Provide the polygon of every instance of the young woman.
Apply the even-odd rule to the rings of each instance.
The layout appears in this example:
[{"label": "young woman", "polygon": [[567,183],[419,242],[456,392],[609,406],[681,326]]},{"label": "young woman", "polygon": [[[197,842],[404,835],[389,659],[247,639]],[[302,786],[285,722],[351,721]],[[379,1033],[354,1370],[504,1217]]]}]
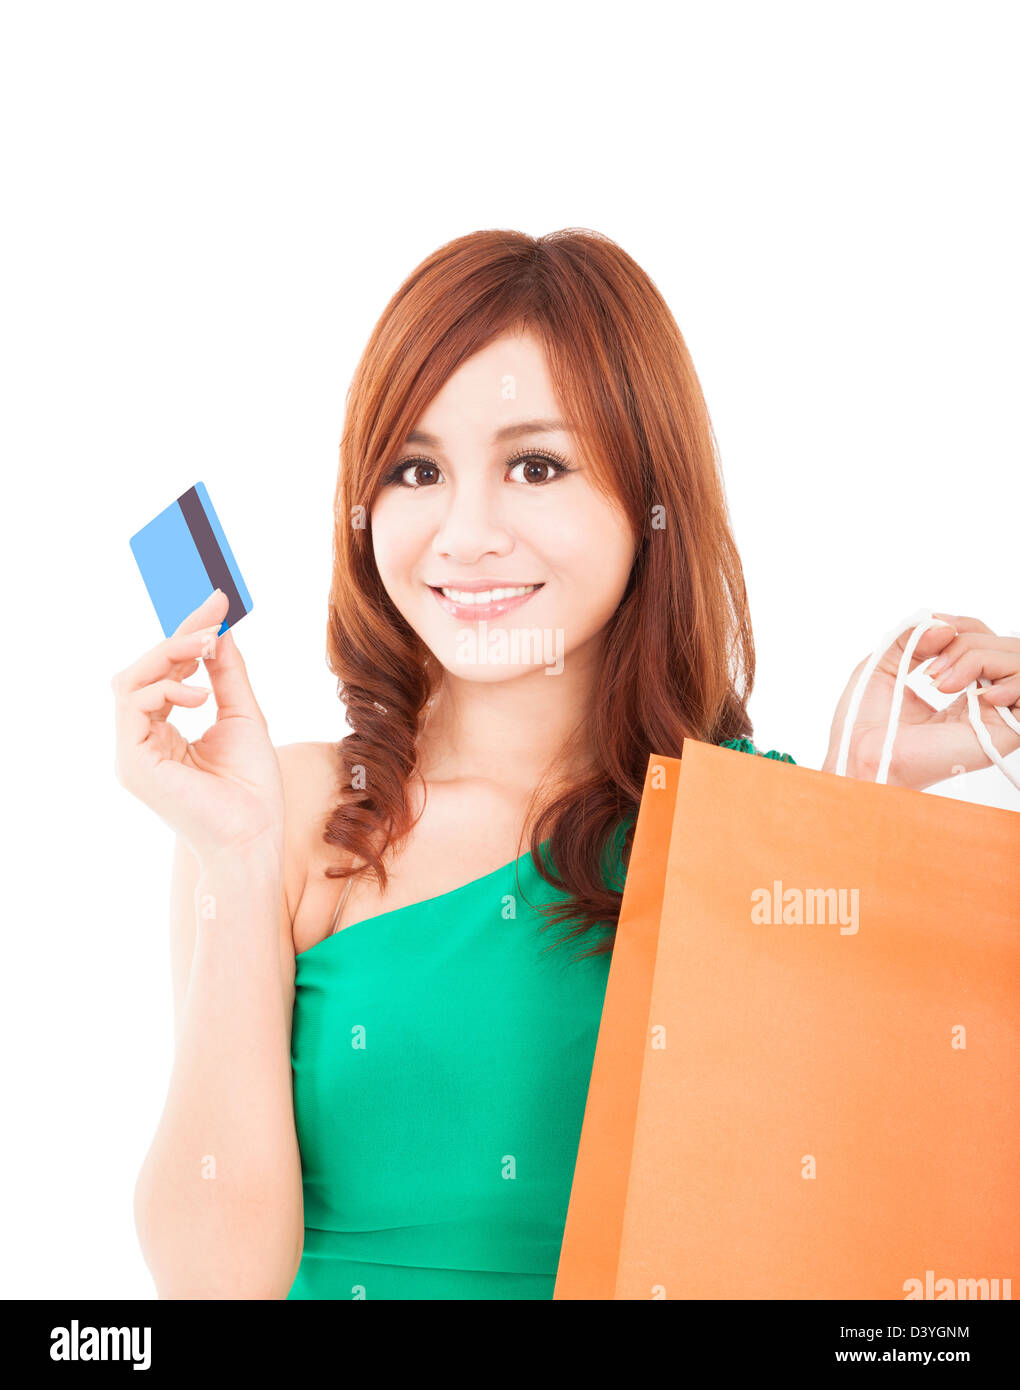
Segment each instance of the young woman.
[{"label": "young woman", "polygon": [[[742,571],[729,526],[709,415],[680,331],[649,277],[610,239],[576,230],[539,238],[493,230],[455,239],[418,266],[382,313],[349,390],[338,480],[327,652],[352,731],[338,743],[273,746],[231,632],[215,638],[228,602],[218,590],[169,637],[116,678],[119,778],[178,831],[173,894],[176,1057],[165,1111],[137,1184],[135,1216],[144,1253],[162,1297],[550,1299],[632,835],[649,755],[679,756],[686,736],[756,754],[746,711],[755,659]],[[985,762],[960,703],[939,715],[907,690],[890,782],[919,788]],[[1020,696],[1020,645],[970,618],[924,636],[915,659],[945,653],[947,690],[985,674],[984,703],[1014,705]],[[877,765],[899,653],[894,646],[871,681],[855,728],[850,773],[869,777]],[[205,656],[217,707],[216,724],[189,746],[167,721],[174,705],[197,705],[205,693],[183,683]],[[836,713],[825,770],[832,770],[856,668]],[[1019,742],[991,709],[985,723],[1003,754]]]}]

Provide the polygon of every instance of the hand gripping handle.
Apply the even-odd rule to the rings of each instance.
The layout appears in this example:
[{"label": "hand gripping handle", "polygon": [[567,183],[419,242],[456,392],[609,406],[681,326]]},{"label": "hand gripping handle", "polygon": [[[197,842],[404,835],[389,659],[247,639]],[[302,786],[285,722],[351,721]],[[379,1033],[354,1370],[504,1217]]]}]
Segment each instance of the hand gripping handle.
[{"label": "hand gripping handle", "polygon": [[[845,717],[835,771],[838,776],[846,775],[851,736],[867,684],[883,655],[904,631],[913,628],[900,659],[880,762],[875,779],[877,783],[886,783],[897,731],[904,687],[913,653],[924,632],[936,626],[949,626],[944,621],[933,617],[929,609],[920,609],[894,626],[878,644],[859,674]],[[977,699],[978,680],[974,680],[959,693],[966,693],[969,721],[983,751],[1015,787],[1020,791],[1020,781],[995,748],[982,719]],[[1020,735],[1020,724],[1009,710],[1000,706],[991,706],[1012,730]],[[992,682],[981,676],[980,684],[985,687]]]}]

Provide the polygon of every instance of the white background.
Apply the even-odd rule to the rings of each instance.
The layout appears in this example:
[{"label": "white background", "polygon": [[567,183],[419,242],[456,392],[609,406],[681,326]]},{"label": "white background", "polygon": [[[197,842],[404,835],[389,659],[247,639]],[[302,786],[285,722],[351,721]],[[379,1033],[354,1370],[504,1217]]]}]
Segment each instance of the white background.
[{"label": "white background", "polygon": [[[275,743],[340,738],[345,726],[324,653],[333,492],[346,386],[374,322],[403,277],[440,243],[474,229],[591,227],[616,239],[652,276],[674,312],[700,375],[720,443],[729,503],[749,585],[758,654],[754,742],[820,767],[836,702],[853,668],[895,621],[921,606],[980,618],[1001,634],[1020,627],[1017,567],[1018,497],[1017,49],[1011,4],[537,4],[327,5],[300,3],[6,3],[0,33],[3,216],[4,596],[8,612],[4,1024],[3,1297],[151,1298],[130,1212],[133,1184],[161,1111],[172,1052],[167,894],[172,834],[114,780],[112,675],[162,637],[127,538],[199,478],[206,482],[255,603],[237,635]],[[935,791],[1018,810],[1020,796],[993,767]],[[177,718],[195,736],[208,719],[201,710]]]}]

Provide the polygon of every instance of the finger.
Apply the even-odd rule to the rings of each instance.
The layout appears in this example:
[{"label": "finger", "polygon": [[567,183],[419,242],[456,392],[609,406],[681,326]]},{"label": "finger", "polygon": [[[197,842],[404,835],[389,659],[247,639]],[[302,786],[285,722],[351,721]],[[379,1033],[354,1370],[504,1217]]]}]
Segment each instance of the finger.
[{"label": "finger", "polygon": [[119,704],[116,731],[116,750],[119,770],[129,768],[139,747],[149,735],[151,728],[150,716],[165,705],[195,707],[205,699],[209,691],[196,686],[189,686],[171,679],[163,679],[121,697]]},{"label": "finger", "polygon": [[946,645],[939,654],[942,665],[934,663],[929,672],[934,680],[938,672],[947,670],[959,661],[963,655],[976,650],[989,650],[993,648],[1014,652],[1020,658],[1020,637],[1002,637],[975,632],[963,632]]},{"label": "finger", "polygon": [[167,638],[145,653],[134,663],[116,676],[111,683],[116,694],[125,695],[170,675],[174,667],[193,661],[213,648],[218,624],[209,627],[183,633],[178,632]]},{"label": "finger", "polygon": [[[174,635],[191,633],[197,631],[210,631],[218,638],[220,629],[229,609],[229,599],[223,591],[217,588],[194,610],[182,622],[175,631]],[[215,646],[200,654],[204,657],[215,654]],[[179,678],[181,672],[173,672],[174,678]]]},{"label": "finger", "polygon": [[[168,678],[181,683],[189,676],[194,674],[199,666],[198,658],[191,658],[185,663],[175,663],[168,674]],[[160,709],[152,712],[151,717],[152,722],[166,721],[173,707],[172,702],[166,701]],[[200,687],[184,687],[190,689]]]},{"label": "finger", "polygon": [[197,705],[210,693],[207,687],[193,686],[170,679],[164,679],[133,693],[128,699],[129,707],[151,714],[165,703],[180,705]]},{"label": "finger", "polygon": [[[932,679],[939,690],[945,692],[961,690],[980,675],[994,680],[1015,675],[1020,671],[1020,640],[1003,638],[996,639],[980,636],[981,646],[970,645],[961,649],[948,668],[934,673]],[[967,640],[964,634],[956,641],[961,642]],[[952,649],[947,649],[946,655],[952,658]]]},{"label": "finger", "polygon": [[244,661],[233,637],[232,630],[228,630],[218,639],[215,658],[206,662],[206,670],[216,699],[218,719],[233,716],[253,717],[262,720],[263,716],[252,690]]},{"label": "finger", "polygon": [[215,622],[220,626],[229,608],[229,600],[222,590],[216,589],[179,624],[173,635],[185,632],[190,632]]},{"label": "finger", "polygon": [[1010,708],[1020,702],[1020,674],[1010,679],[995,682],[988,686],[979,688],[978,695],[985,704]]},{"label": "finger", "polygon": [[[953,626],[938,626],[925,631],[918,640],[912,655],[915,661],[927,660],[934,655],[945,651],[949,643],[959,635]],[[906,646],[910,633],[905,631],[897,640],[897,645],[901,653]]]},{"label": "finger", "polygon": [[951,615],[939,612],[933,612],[932,616],[952,624],[960,632],[982,632],[989,635],[995,635],[993,630],[976,618],[965,616]]}]

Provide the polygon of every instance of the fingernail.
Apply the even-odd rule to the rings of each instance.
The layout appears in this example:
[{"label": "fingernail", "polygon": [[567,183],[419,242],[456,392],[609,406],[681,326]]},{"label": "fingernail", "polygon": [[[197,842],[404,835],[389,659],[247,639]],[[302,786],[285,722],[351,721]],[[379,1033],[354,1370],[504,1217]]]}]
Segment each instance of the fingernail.
[{"label": "fingernail", "polygon": [[949,665],[949,660],[944,654],[935,659],[927,669],[928,675],[933,676],[939,671],[941,671]]},{"label": "fingernail", "polygon": [[951,664],[947,669],[941,672],[934,683],[941,690],[943,683],[952,675],[953,667]]},{"label": "fingernail", "polygon": [[197,630],[197,634],[200,638],[200,657],[205,660],[214,658],[217,650],[217,637],[219,629],[219,624]]}]

